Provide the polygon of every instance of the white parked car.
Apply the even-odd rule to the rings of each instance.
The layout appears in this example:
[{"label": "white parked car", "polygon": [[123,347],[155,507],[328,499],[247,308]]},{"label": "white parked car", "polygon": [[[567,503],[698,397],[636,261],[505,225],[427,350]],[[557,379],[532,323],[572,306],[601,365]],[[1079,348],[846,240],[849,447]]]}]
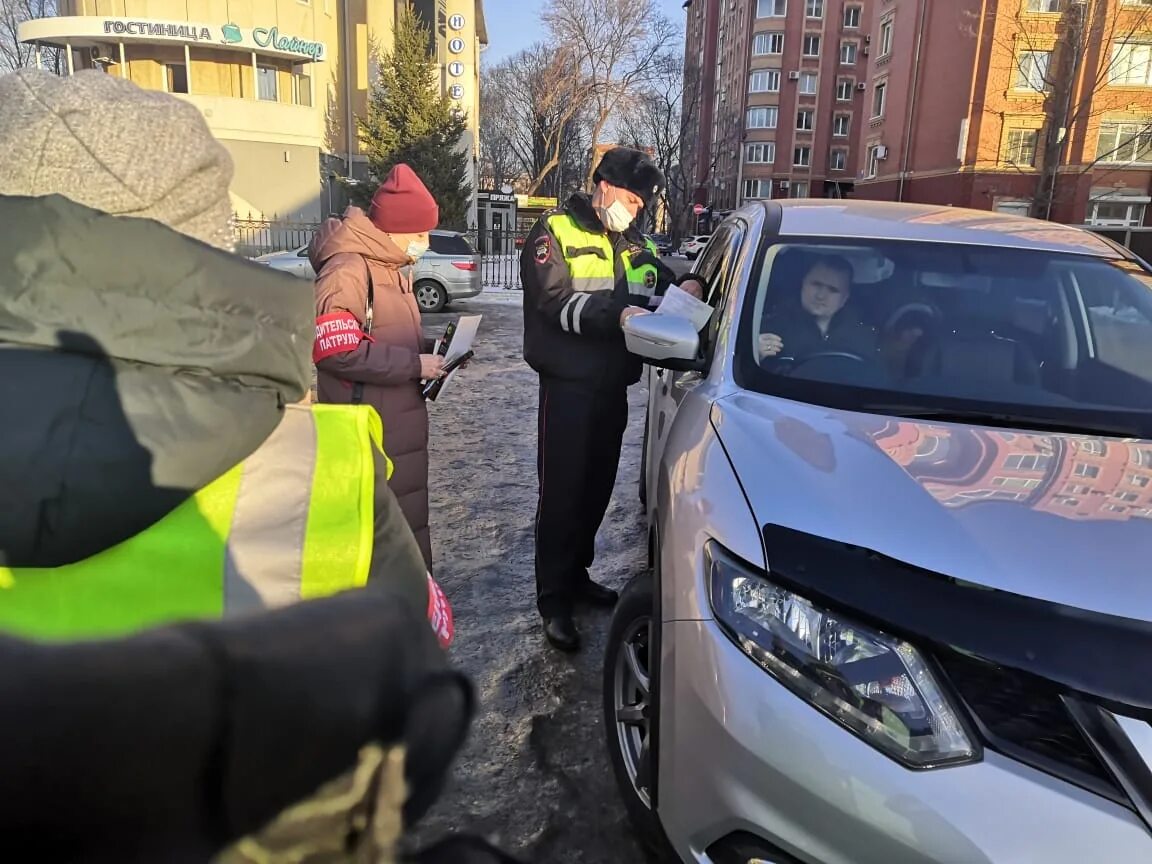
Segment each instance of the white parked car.
[{"label": "white parked car", "polygon": [[[430,233],[430,249],[416,264],[414,276],[414,294],[422,312],[440,312],[450,301],[470,298],[482,292],[481,258],[464,235],[456,232],[436,230]],[[308,245],[294,249],[267,254],[253,259],[257,262],[309,280],[315,279],[315,273],[308,256]]]},{"label": "white parked car", "polygon": [[687,237],[682,240],[679,252],[690,260],[696,259],[706,246],[712,235],[696,235]]}]

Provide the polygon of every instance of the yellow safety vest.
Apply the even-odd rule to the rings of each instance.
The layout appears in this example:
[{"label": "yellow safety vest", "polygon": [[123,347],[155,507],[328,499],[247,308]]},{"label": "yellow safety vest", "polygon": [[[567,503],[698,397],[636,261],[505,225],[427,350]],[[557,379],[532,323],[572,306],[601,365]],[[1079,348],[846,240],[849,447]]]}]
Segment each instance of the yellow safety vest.
[{"label": "yellow safety vest", "polygon": [[[559,243],[561,253],[571,273],[574,290],[578,292],[612,291],[615,287],[615,272],[612,243],[607,234],[585,230],[573,217],[564,211],[558,211],[546,218],[547,227]],[[626,251],[621,255],[630,294],[652,298],[657,284],[657,268],[650,264],[634,266],[632,252]],[[658,249],[652,241],[645,240],[646,249],[658,257]]]},{"label": "yellow safety vest", "polygon": [[73,639],[117,636],[176,620],[212,618],[285,605],[297,600],[328,595],[366,584],[371,557],[374,526],[374,453],[383,446],[380,417],[371,406],[289,406],[280,425],[253,455],[199,491],[147,530],[83,561],[55,568],[0,568],[0,631],[35,639]]}]

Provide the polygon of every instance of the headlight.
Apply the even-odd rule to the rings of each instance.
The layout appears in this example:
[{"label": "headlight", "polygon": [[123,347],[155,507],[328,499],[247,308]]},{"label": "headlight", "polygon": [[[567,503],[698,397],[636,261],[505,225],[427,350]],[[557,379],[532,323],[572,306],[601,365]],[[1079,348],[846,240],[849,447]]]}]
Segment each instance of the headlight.
[{"label": "headlight", "polygon": [[925,768],[977,760],[981,754],[918,650],[902,640],[854,622],[814,604],[798,594],[781,587],[727,555],[714,541],[706,548],[706,561],[710,571],[710,600],[717,619],[736,644],[787,688],[877,749],[910,767]]}]

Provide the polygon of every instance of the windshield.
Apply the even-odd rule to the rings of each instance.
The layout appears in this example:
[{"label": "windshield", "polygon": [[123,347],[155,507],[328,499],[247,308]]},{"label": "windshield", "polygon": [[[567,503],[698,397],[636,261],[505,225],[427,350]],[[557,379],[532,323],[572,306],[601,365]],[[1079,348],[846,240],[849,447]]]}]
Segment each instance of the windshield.
[{"label": "windshield", "polygon": [[741,386],[807,402],[860,411],[910,416],[988,416],[1023,428],[1056,426],[1147,438],[1152,427],[1152,276],[1135,262],[1007,248],[890,241],[845,242],[779,242],[765,249],[742,312],[736,347],[736,375]]}]

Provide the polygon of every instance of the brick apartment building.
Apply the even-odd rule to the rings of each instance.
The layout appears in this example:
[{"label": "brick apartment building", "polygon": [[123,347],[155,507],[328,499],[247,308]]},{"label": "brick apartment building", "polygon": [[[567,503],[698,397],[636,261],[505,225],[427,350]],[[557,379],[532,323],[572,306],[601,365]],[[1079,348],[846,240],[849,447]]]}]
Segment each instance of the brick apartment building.
[{"label": "brick apartment building", "polygon": [[864,122],[858,143],[863,156],[853,194],[862,198],[944,204],[1033,215],[1062,222],[1132,227],[1148,224],[1152,174],[1152,4],[1147,0],[874,0]]},{"label": "brick apartment building", "polygon": [[847,197],[864,162],[856,142],[862,141],[867,108],[866,73],[872,12],[879,0],[693,0],[687,9],[684,162],[694,186],[692,200],[708,208],[712,220],[749,199],[789,197]]}]

